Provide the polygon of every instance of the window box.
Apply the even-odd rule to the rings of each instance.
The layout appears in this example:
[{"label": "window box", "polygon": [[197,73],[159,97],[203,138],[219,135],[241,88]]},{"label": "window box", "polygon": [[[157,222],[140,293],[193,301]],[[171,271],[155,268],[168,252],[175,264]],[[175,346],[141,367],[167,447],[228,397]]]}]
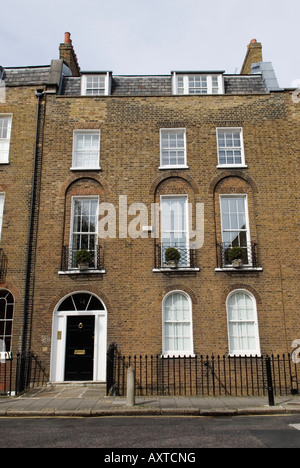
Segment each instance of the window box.
[{"label": "window box", "polygon": [[89,251],[90,256],[90,260],[84,268],[81,268],[76,260],[76,255],[79,251],[69,246],[63,246],[62,256],[61,269],[58,274],[87,274],[96,273],[101,274],[105,273],[104,264],[104,256],[103,249],[100,245],[96,245],[93,251]]},{"label": "window box", "polygon": [[229,253],[232,249],[232,246],[227,243],[217,244],[217,250],[218,254],[217,257],[218,261],[218,265],[215,271],[243,272],[252,271],[262,271],[262,269],[259,265],[258,258],[258,248],[257,243],[249,243],[245,246],[240,249],[243,251],[242,263],[238,266],[235,266],[232,260],[229,259]]},{"label": "window box", "polygon": [[188,244],[184,243],[176,243],[175,249],[180,252],[180,258],[177,265],[171,266],[168,262],[165,257],[166,251],[170,248],[174,248],[174,246],[167,243],[155,244],[155,266],[153,272],[157,273],[159,272],[169,274],[178,274],[191,273],[201,271],[196,265],[196,252],[194,249],[190,249]]}]

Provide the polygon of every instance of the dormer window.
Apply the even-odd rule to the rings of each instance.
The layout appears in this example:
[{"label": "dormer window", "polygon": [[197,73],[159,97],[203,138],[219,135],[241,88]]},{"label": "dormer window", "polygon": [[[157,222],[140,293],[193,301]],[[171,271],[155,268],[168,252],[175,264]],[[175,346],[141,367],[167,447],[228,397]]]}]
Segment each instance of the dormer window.
[{"label": "dormer window", "polygon": [[106,73],[91,73],[83,74],[82,79],[82,95],[93,96],[101,96],[110,94],[111,86],[111,76],[110,71]]},{"label": "dormer window", "polygon": [[173,72],[173,94],[180,95],[197,95],[220,94],[224,94],[223,72],[209,73],[202,73],[200,72],[196,73]]}]

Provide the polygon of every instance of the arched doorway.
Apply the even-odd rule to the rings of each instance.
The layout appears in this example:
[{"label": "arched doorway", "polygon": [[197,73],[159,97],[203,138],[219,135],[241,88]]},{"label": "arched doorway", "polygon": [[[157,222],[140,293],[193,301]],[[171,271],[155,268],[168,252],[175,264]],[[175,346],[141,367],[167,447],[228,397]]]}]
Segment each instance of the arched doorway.
[{"label": "arched doorway", "polygon": [[102,301],[95,295],[89,292],[84,292],[80,291],[71,294],[63,298],[57,305],[54,311],[52,337],[51,367],[50,382],[86,381],[103,382],[106,380],[106,343],[107,321],[107,313],[106,308]]}]

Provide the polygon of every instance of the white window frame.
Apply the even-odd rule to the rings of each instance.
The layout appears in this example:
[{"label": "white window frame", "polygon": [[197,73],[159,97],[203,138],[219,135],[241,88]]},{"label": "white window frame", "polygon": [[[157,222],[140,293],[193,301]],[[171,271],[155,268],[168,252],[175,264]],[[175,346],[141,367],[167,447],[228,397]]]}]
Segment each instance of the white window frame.
[{"label": "white window frame", "polygon": [[[6,326],[7,322],[11,322],[11,333],[9,334],[4,333],[4,338],[6,337],[10,337],[10,349],[8,350],[2,351],[0,348],[0,361],[11,358],[11,349],[12,345],[13,329],[14,320],[15,304],[15,298],[12,292],[9,290],[5,288],[0,288],[2,290],[7,292],[7,296],[6,297],[10,294],[12,295],[13,301],[10,305],[13,305],[12,319],[7,319],[5,314],[5,318],[1,320],[1,321],[5,323],[5,327],[4,328],[6,333]],[[7,300],[6,302],[6,308],[7,306]],[[5,341],[4,344],[5,346]]]},{"label": "white window frame", "polygon": [[[1,138],[1,135],[0,137],[0,165],[9,163],[10,144],[11,140],[12,119],[12,114],[0,114],[0,119],[8,119],[7,135],[6,138]],[[2,144],[8,147],[4,150],[1,150],[1,149]],[[1,153],[4,154],[3,160],[1,160]]]},{"label": "white window frame", "polygon": [[[173,72],[172,81],[172,89],[174,95],[190,95],[194,96],[217,95],[224,94],[224,80],[222,74],[214,73],[203,73],[199,72],[183,73]],[[207,80],[207,93],[190,93],[189,79],[192,78],[197,78],[195,77],[206,78]],[[217,92],[213,92],[214,89],[216,89],[213,83],[213,78],[217,77],[218,85]],[[183,79],[183,85],[182,87],[178,85],[178,78]]]},{"label": "white window frame", "polygon": [[[185,233],[186,241],[185,243],[187,251],[186,258],[186,263],[184,264],[180,258],[179,263],[179,267],[183,267],[188,268],[190,267],[189,244],[189,210],[188,195],[177,195],[161,195],[160,199],[161,223],[160,221],[161,247],[161,267],[163,268],[165,267],[164,262],[164,254],[163,237],[163,233],[162,229],[163,225],[163,201],[167,199],[185,199],[185,221],[186,229],[181,232]],[[170,246],[174,246],[176,249],[176,243],[170,241]],[[169,231],[170,235],[173,230],[171,229]],[[182,231],[177,231],[173,231],[179,233]]]},{"label": "white window frame", "polygon": [[[162,353],[164,357],[175,357],[194,356],[193,330],[193,323],[192,302],[190,296],[182,290],[173,290],[168,293],[163,299],[162,304]],[[166,319],[165,321],[165,304],[167,300],[172,294],[180,294],[184,296],[188,300],[189,308],[189,320],[177,322],[180,323],[190,323],[190,337],[189,335],[190,343],[190,349],[178,350],[172,350],[166,348],[165,330]]]},{"label": "white window frame", "polygon": [[[223,232],[237,232],[237,231],[246,233],[246,238],[247,250],[248,260],[247,267],[252,266],[251,244],[250,227],[249,220],[248,199],[247,194],[220,194],[220,212],[221,224],[222,242],[223,246],[225,242],[223,236]],[[230,199],[237,198],[244,199],[245,213],[246,228],[243,230],[237,228],[233,229],[224,228],[223,224],[222,207],[222,198],[232,198]],[[232,265],[228,264],[224,267],[229,267]]]},{"label": "white window frame", "polygon": [[[188,168],[187,163],[186,133],[186,129],[184,128],[164,128],[160,129],[160,165],[159,169],[184,169]],[[182,164],[163,164],[163,155],[162,138],[163,134],[176,134],[178,133],[183,133],[184,135],[184,148],[174,148],[174,151],[182,151],[183,149],[184,155],[184,163]],[[168,151],[172,150],[173,149],[169,148]]]},{"label": "white window frame", "polygon": [[[254,355],[260,356],[261,354],[259,332],[258,321],[257,306],[255,297],[249,291],[242,289],[238,289],[230,292],[226,300],[227,324],[228,335],[228,339],[229,355],[232,356],[256,356]],[[234,349],[231,343],[230,324],[233,323],[240,325],[249,323],[248,324],[252,323],[254,327],[255,331],[255,349]],[[251,299],[253,307],[253,312],[254,320],[239,320],[241,319],[233,320],[229,321],[229,301],[232,296],[239,293],[246,295]],[[241,339],[241,335],[239,333],[238,337],[239,341]]]},{"label": "white window frame", "polygon": [[[76,234],[81,235],[81,234],[86,235],[90,235],[94,234],[96,236],[95,243],[95,256],[97,253],[98,238],[99,236],[98,232],[99,230],[99,219],[98,221],[99,213],[99,196],[72,196],[71,216],[70,225],[70,234],[69,247],[72,252],[73,250],[74,221],[75,205],[75,201],[78,200],[97,200],[97,208],[95,218],[96,216],[96,226],[95,231],[94,233],[86,232],[81,231]],[[70,255],[69,258],[69,268],[73,270],[77,270],[77,268],[72,265],[72,255]]]},{"label": "white window frame", "polygon": [[[81,170],[85,171],[90,170],[101,170],[100,161],[100,143],[101,137],[100,130],[86,129],[77,129],[73,131],[73,142],[72,161],[72,165],[71,170]],[[77,136],[79,135],[98,135],[99,140],[97,152],[98,156],[97,161],[98,159],[98,164],[94,166],[81,166],[77,165],[77,157],[76,144]]]},{"label": "white window frame", "polygon": [[[244,167],[242,168],[247,168],[247,165],[245,163],[244,139],[243,134],[243,128],[241,127],[217,127],[216,130],[217,145],[217,149],[218,163],[217,168],[239,168]],[[234,147],[222,148],[219,147],[219,133],[221,133],[222,132],[235,133],[239,133],[240,135],[240,147],[239,147],[235,149],[240,149],[241,153],[241,163],[220,163],[220,158],[219,153],[220,151],[225,149],[225,151],[228,150],[234,149]]]},{"label": "white window frame", "polygon": [[5,194],[6,193],[2,192],[0,194],[0,242],[1,240],[2,231],[3,221],[4,208],[5,200]]},{"label": "white window frame", "polygon": [[[83,74],[81,80],[81,95],[86,96],[93,97],[97,97],[106,96],[111,94],[111,76],[110,72],[105,72],[107,73],[93,73]],[[102,92],[96,92],[92,94],[87,94],[87,78],[90,77],[94,78],[95,77],[104,78],[104,84],[103,88],[102,86],[98,88],[94,88],[94,90],[103,90],[103,94]]]}]

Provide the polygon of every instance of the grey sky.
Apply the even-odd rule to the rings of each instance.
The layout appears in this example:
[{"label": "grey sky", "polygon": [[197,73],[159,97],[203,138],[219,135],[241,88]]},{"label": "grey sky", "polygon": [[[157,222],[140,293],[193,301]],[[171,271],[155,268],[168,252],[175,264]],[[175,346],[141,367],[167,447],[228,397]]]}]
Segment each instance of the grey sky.
[{"label": "grey sky", "polygon": [[296,79],[300,80],[299,52],[300,48],[299,30],[300,4],[299,0],[109,0],[27,0],[0,0],[1,27],[0,32],[0,65],[7,66],[45,65],[58,56],[59,43],[64,41],[64,32],[69,30],[81,69],[82,70],[110,70],[117,74],[168,74],[172,70],[224,70],[228,73],[240,72],[249,42],[254,38],[263,43],[263,59],[273,63],[280,86],[291,87]]}]

